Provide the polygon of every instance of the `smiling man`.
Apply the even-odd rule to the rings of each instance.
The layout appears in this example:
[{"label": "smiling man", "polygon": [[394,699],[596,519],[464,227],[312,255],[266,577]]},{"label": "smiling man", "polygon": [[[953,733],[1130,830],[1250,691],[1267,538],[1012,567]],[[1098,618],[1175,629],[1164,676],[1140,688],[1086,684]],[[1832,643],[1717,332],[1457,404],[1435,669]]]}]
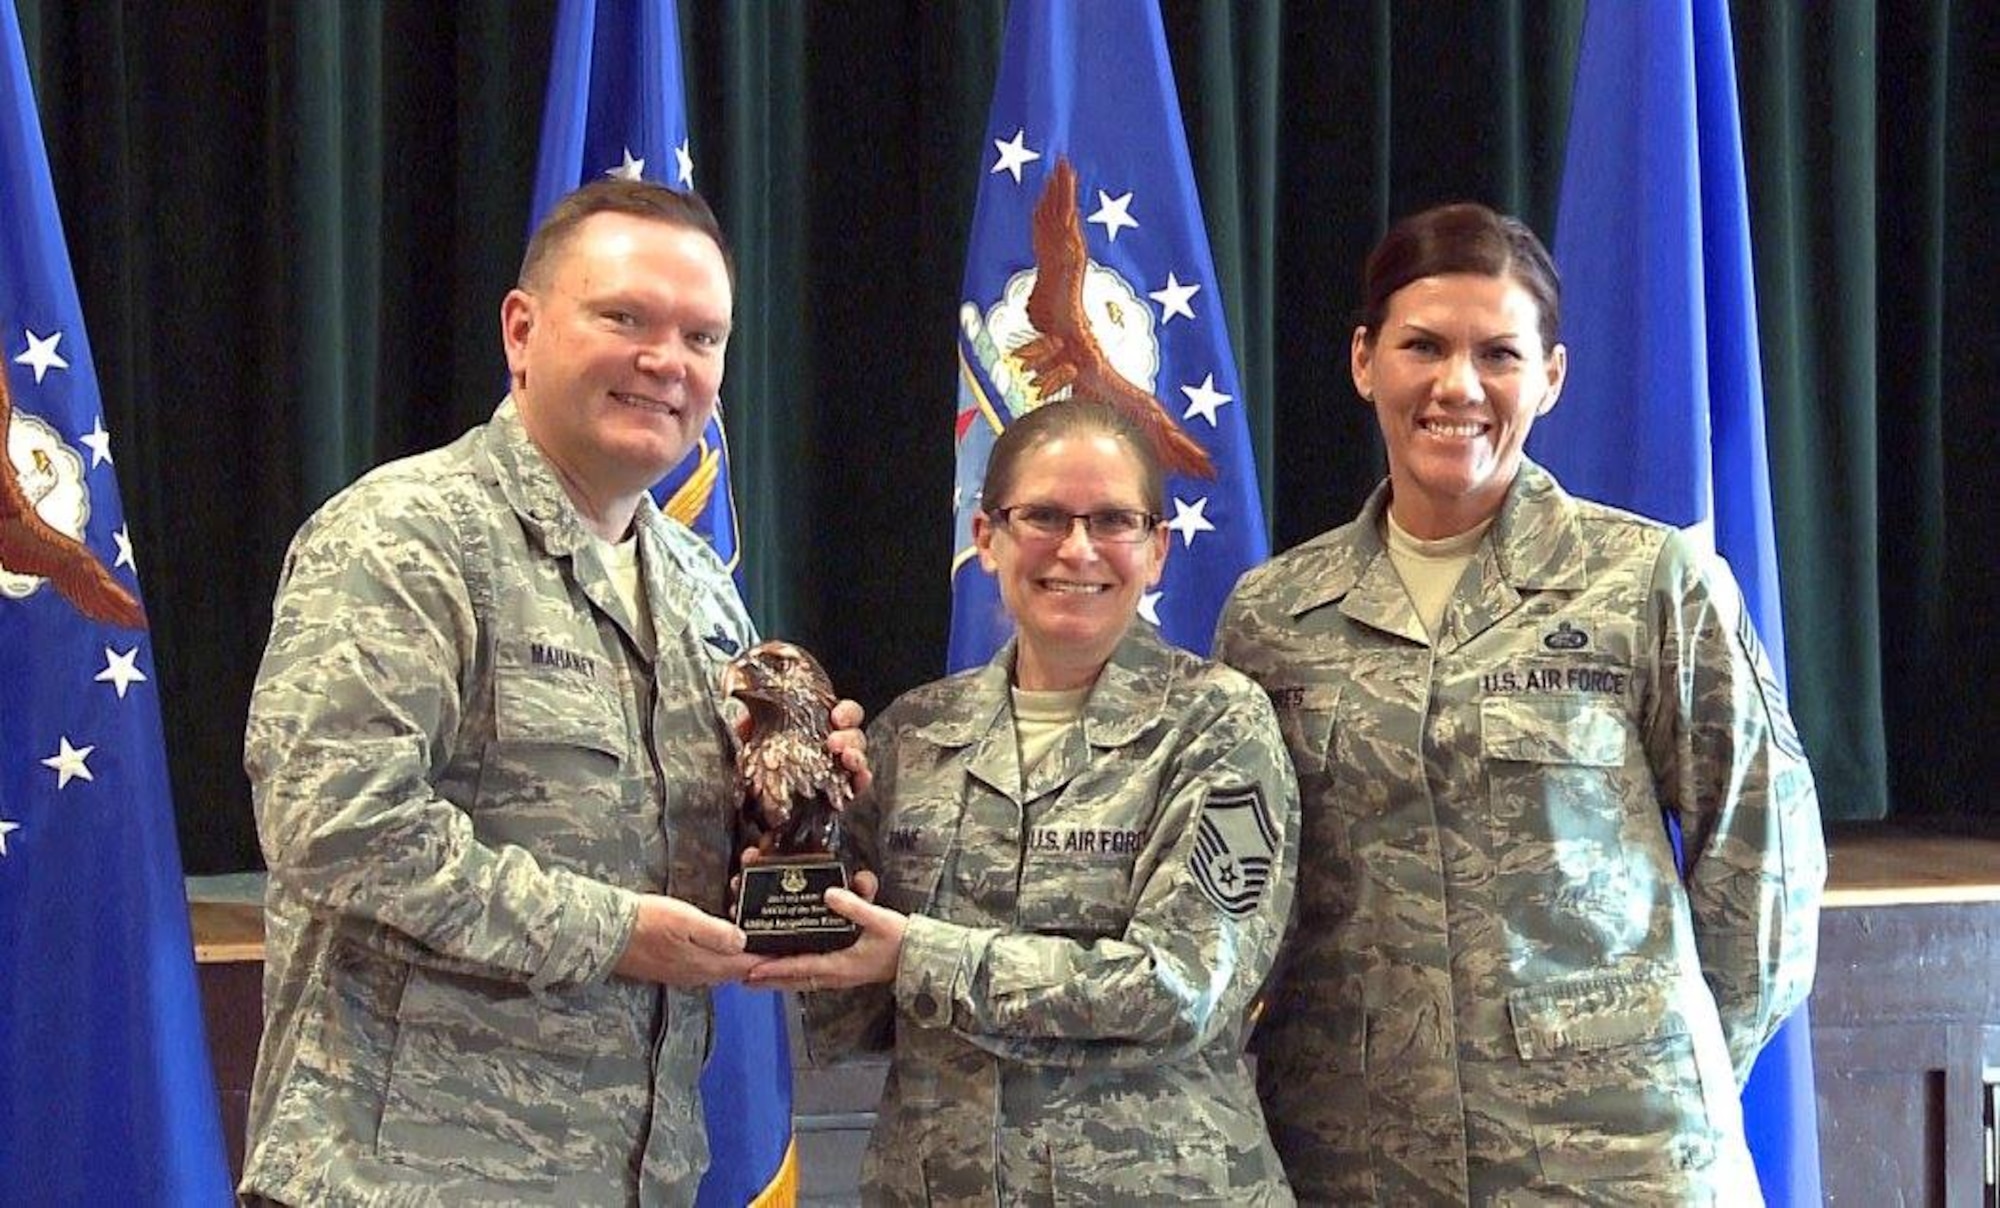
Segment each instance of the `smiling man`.
[{"label": "smiling man", "polygon": [[[732,314],[731,270],[713,219],[695,197],[647,187],[634,198],[662,194],[662,216],[589,207],[593,189],[572,196],[570,207],[557,209],[530,244],[517,287],[504,300],[501,318],[515,401],[528,437],[554,470],[591,532],[613,543],[627,538],[639,498],[692,448],[716,408]],[[608,205],[620,191],[608,183],[593,190]]]},{"label": "smiling man", "polygon": [[[268,869],[266,1028],[252,1095],[245,1198],[287,1204],[556,1202],[595,1204],[691,1202],[707,1156],[696,1087],[709,1027],[708,987],[744,974],[743,934],[721,914],[739,792],[715,686],[722,664],[757,639],[725,569],[698,536],[660,514],[646,490],[690,451],[717,402],[732,311],[731,269],[717,221],[699,197],[640,182],[601,180],[564,199],[535,234],[500,318],[512,389],[489,421],[446,447],[379,468],[333,499],[302,528],[287,557],[246,733],[246,760]],[[852,729],[833,743],[866,780]],[[836,714],[855,726],[860,710],[845,701]]]}]

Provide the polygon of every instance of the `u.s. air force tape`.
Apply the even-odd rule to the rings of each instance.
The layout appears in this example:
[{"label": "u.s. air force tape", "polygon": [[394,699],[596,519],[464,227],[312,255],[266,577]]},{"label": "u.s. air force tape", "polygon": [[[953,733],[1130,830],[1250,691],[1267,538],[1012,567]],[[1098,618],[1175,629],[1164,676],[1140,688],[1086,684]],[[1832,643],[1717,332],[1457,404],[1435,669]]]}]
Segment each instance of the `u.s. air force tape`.
[{"label": "u.s. air force tape", "polygon": [[1278,839],[1260,790],[1255,785],[1213,791],[1203,807],[1190,868],[1206,896],[1224,913],[1233,917],[1244,917],[1255,911],[1270,880]]}]

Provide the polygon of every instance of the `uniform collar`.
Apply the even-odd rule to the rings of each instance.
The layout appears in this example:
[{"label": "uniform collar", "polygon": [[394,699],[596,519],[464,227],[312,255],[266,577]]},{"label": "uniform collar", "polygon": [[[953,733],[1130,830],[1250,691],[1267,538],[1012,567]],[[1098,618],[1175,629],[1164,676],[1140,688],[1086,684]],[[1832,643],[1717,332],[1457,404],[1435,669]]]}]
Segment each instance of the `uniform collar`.
[{"label": "uniform collar", "polygon": [[[1582,547],[1577,504],[1548,471],[1525,457],[1497,519],[1473,557],[1475,561],[1490,560],[1491,585],[1520,592],[1584,587],[1583,560],[1577,556]],[[1300,551],[1323,562],[1313,591],[1301,595],[1292,607],[1296,617],[1335,602],[1348,602],[1347,612],[1379,613],[1368,604],[1390,602],[1407,609],[1407,599],[1388,557],[1382,529],[1392,490],[1386,478],[1371,494],[1354,523],[1300,546]]]},{"label": "uniform collar", "polygon": [[[1106,748],[1126,745],[1152,727],[1164,713],[1170,681],[1171,654],[1150,625],[1136,619],[1113,653],[1086,700],[1080,719],[1083,735],[1092,747]],[[989,663],[961,678],[961,687],[945,705],[945,712],[916,728],[916,735],[942,747],[968,747],[1008,720],[1010,681],[1017,650],[1017,641],[1011,638]]]},{"label": "uniform collar", "polygon": [[1579,506],[1548,471],[1525,457],[1488,541],[1494,551],[1501,577],[1519,591],[1579,589],[1586,585]]},{"label": "uniform collar", "polygon": [[1157,724],[1164,715],[1166,695],[1171,681],[1171,656],[1149,625],[1135,621],[1111,656],[1086,699],[1079,721],[1024,781],[1009,700],[1009,686],[1018,643],[1011,639],[988,665],[961,681],[962,690],[946,703],[946,714],[917,729],[917,736],[942,748],[971,749],[965,773],[1019,804],[1058,792],[1089,766],[1093,751],[1125,746]]},{"label": "uniform collar", "polygon": [[486,430],[485,447],[494,467],[501,491],[530,534],[551,556],[569,556],[588,546],[593,537],[558,480],[552,465],[530,439],[511,393],[497,408]]},{"label": "uniform collar", "polygon": [[[570,557],[574,575],[592,601],[631,635],[640,632],[613,593],[593,534],[563,488],[552,465],[530,439],[511,393],[497,408],[485,431],[485,447],[501,492],[534,542],[550,557]],[[691,608],[691,570],[682,551],[665,539],[669,524],[649,496],[641,496],[634,517],[634,529],[639,538],[640,565],[656,637],[677,632]]]}]

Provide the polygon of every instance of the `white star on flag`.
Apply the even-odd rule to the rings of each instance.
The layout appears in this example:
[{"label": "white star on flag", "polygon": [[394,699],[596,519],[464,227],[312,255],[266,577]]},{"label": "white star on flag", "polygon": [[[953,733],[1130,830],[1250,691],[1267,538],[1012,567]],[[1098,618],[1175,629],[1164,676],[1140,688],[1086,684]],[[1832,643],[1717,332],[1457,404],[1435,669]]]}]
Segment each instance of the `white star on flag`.
[{"label": "white star on flag", "polygon": [[91,450],[92,456],[91,468],[114,461],[110,451],[110,436],[103,428],[101,415],[96,420],[92,431],[81,436],[80,441]]},{"label": "white star on flag", "polygon": [[64,789],[72,779],[95,780],[87,764],[87,759],[95,750],[95,746],[74,747],[66,735],[61,737],[59,753],[41,761],[42,765],[56,771],[58,775],[58,790]]},{"label": "white star on flag", "polygon": [[1106,191],[1099,189],[1099,209],[1088,218],[1088,222],[1104,225],[1108,240],[1114,243],[1120,228],[1125,227],[1136,229],[1140,224],[1127,213],[1134,193],[1129,191],[1114,199]]},{"label": "white star on flag", "polygon": [[13,358],[14,363],[30,366],[34,370],[36,383],[40,384],[49,370],[53,368],[68,369],[70,364],[55,350],[63,334],[60,330],[47,337],[39,337],[32,330],[24,328],[24,333],[29,343],[28,349]]},{"label": "white star on flag", "polygon": [[117,554],[113,565],[114,569],[120,566],[132,567],[136,575],[136,565],[134,559],[132,545],[127,526],[122,525],[113,534],[113,539],[117,549]]},{"label": "white star on flag", "polygon": [[678,179],[683,189],[692,189],[694,168],[689,140],[684,140],[674,151],[677,163]]},{"label": "white star on flag", "polygon": [[990,171],[991,175],[1005,171],[1010,173],[1017,185],[1022,182],[1022,168],[1027,164],[1042,158],[1041,153],[1025,147],[1025,129],[1018,129],[1012,141],[993,139],[999,157]]},{"label": "white star on flag", "polygon": [[1164,591],[1147,591],[1142,594],[1137,610],[1140,616],[1157,627],[1161,624],[1157,609],[1164,595]]},{"label": "white star on flag", "polygon": [[9,854],[6,840],[8,834],[21,828],[21,824],[5,819],[0,819],[0,858]]},{"label": "white star on flag", "polygon": [[634,181],[642,180],[646,161],[642,158],[635,158],[627,146],[623,151],[623,161],[620,165],[606,170],[605,177]]},{"label": "white star on flag", "polygon": [[1200,416],[1214,428],[1218,425],[1217,413],[1221,406],[1233,401],[1233,396],[1214,389],[1214,376],[1210,372],[1199,385],[1184,385],[1179,388],[1189,401],[1189,406],[1183,415],[1183,420]]},{"label": "white star on flag", "polygon": [[1173,519],[1167,522],[1167,527],[1182,536],[1186,547],[1191,547],[1197,533],[1215,531],[1215,526],[1203,515],[1209,498],[1203,497],[1190,504],[1176,496],[1173,500],[1175,515]]},{"label": "white star on flag", "polygon": [[119,698],[123,700],[130,685],[135,682],[146,682],[149,678],[136,667],[137,646],[120,655],[107,646],[104,650],[107,666],[94,677],[95,682],[107,682],[113,685]]},{"label": "white star on flag", "polygon": [[1162,306],[1162,326],[1178,315],[1193,321],[1195,317],[1190,304],[1191,297],[1202,288],[1199,284],[1184,284],[1179,282],[1176,274],[1170,272],[1166,286],[1159,290],[1149,293],[1149,297]]}]

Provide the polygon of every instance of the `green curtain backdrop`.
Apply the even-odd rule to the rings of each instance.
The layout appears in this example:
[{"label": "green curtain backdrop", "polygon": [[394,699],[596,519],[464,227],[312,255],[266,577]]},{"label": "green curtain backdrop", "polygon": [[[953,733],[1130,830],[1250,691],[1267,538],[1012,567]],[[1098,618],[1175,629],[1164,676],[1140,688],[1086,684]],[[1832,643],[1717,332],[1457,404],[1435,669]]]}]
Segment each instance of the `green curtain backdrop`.
[{"label": "green curtain backdrop", "polygon": [[[445,441],[490,412],[504,383],[496,314],[523,245],[554,5],[503,0],[18,0],[151,614],[185,858],[192,873],[258,863],[240,756],[240,730],[285,543],[312,508],[373,463]],[[2000,589],[1995,478],[1994,85],[1990,5],[1842,0],[1826,6],[1739,3],[1735,15],[1795,707],[1833,819],[2000,813],[1986,789],[2000,771],[2000,649],[1986,607]],[[699,181],[732,232],[741,277],[725,398],[738,479],[751,607],[762,625],[819,649],[840,685],[872,709],[941,670],[946,625],[954,318],[1005,4],[1002,0],[683,0]],[[1344,368],[1361,258],[1393,216],[1465,196],[1519,213],[1550,236],[1583,0],[1165,1],[1164,11],[1277,548],[1347,519],[1382,470],[1379,442]]]}]

